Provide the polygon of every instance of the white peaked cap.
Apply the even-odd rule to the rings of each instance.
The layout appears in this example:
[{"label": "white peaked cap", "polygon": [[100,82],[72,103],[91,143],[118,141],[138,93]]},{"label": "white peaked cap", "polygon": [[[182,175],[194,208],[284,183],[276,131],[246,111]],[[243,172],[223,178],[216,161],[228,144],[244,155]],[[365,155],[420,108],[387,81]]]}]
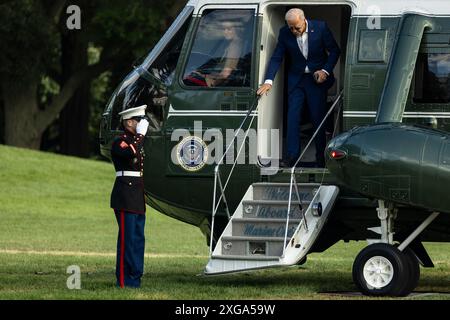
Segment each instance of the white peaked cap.
[{"label": "white peaked cap", "polygon": [[143,105],[138,107],[127,109],[119,113],[119,114],[123,120],[132,119],[130,118],[136,117],[145,116],[145,110],[147,107],[147,105]]}]

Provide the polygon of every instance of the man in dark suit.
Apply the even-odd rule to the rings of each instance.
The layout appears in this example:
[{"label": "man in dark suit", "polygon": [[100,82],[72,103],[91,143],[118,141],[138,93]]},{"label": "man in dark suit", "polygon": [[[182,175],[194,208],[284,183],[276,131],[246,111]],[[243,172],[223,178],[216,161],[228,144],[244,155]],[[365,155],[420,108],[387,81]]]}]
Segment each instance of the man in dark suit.
[{"label": "man in dark suit", "polygon": [[144,140],[149,124],[145,116],[146,105],[120,111],[124,133],[114,139],[111,149],[111,154],[116,173],[116,178],[111,195],[111,206],[114,210],[119,227],[117,246],[116,269],[116,285],[121,288],[128,287],[136,288],[140,287],[144,266],[145,237],[144,232],[146,216],[145,215],[145,208],[143,171],[144,165]]},{"label": "man in dark suit", "polygon": [[[300,119],[303,108],[306,102],[314,129],[318,128],[326,113],[327,92],[334,82],[333,70],[340,56],[340,50],[330,30],[325,22],[305,19],[303,10],[296,8],[289,10],[286,14],[286,25],[280,29],[277,45],[270,61],[266,74],[265,83],[258,89],[257,94],[262,95],[266,93],[271,89],[273,80],[285,56],[287,56],[288,84],[287,83],[288,98],[287,143],[287,158],[285,165],[292,167],[300,155],[300,137],[299,133]],[[326,141],[324,125],[315,138],[316,152],[316,163],[318,167],[325,167],[324,152]]]}]

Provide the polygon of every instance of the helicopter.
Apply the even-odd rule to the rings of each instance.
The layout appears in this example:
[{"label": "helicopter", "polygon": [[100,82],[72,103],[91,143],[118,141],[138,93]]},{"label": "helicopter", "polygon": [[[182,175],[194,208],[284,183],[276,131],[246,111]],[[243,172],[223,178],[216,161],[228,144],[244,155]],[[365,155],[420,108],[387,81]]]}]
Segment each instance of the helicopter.
[{"label": "helicopter", "polygon": [[[166,215],[200,228],[210,248],[210,258],[204,272],[207,276],[302,264],[311,252],[323,252],[339,241],[367,241],[368,245],[355,257],[352,273],[355,286],[364,294],[374,296],[406,296],[417,287],[420,276],[420,266],[428,268],[434,265],[422,242],[450,242],[450,199],[445,188],[450,184],[450,8],[446,0],[324,0],[302,1],[260,0],[190,0],[160,40],[140,64],[135,66],[113,93],[101,119],[99,136],[101,153],[109,159],[112,140],[121,133],[119,113],[126,109],[145,104],[150,124],[145,143],[145,198],[148,205]],[[327,128],[327,145],[324,151],[326,164],[319,168],[308,165],[315,152],[313,141],[316,132],[306,116],[301,124],[302,154],[293,167],[280,167],[286,143],[287,93],[287,60],[278,72],[270,94],[258,97],[255,92],[264,81],[265,71],[277,42],[278,31],[285,23],[285,13],[292,8],[301,8],[308,19],[326,21],[341,50],[341,56],[334,70],[335,82],[328,92],[327,102],[328,112],[321,125]],[[223,81],[215,84],[209,80],[211,74],[220,74],[223,67],[223,54],[230,42],[223,30],[233,28],[240,42],[234,58],[234,71]]]}]

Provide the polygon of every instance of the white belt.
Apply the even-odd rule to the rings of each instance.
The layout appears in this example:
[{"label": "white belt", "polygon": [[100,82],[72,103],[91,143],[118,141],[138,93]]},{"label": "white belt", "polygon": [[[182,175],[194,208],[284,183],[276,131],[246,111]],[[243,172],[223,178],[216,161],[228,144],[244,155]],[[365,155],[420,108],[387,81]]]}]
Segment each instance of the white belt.
[{"label": "white belt", "polygon": [[116,173],[116,177],[126,176],[135,177],[141,177],[142,175],[143,174],[139,171],[119,171],[117,172]]}]

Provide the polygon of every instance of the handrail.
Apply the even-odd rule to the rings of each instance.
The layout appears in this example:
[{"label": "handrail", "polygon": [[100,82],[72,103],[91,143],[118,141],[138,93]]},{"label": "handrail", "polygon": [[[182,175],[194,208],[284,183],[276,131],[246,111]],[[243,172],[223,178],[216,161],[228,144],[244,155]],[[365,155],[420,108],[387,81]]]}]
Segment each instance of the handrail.
[{"label": "handrail", "polygon": [[295,169],[297,165],[300,161],[321,128],[336,106],[339,101],[340,101],[343,94],[343,90],[342,90],[329,110],[309,141],[307,145],[295,163],[291,170],[290,184],[288,206],[287,217],[286,221],[284,241],[283,252],[283,256],[284,256],[287,244],[287,240],[288,230],[290,215],[292,199],[292,191],[294,185],[296,189],[297,199],[299,203],[300,210],[302,214],[302,220],[299,224],[303,223],[307,231],[308,230],[306,218],[304,211],[301,204],[300,194],[299,194],[297,185],[295,177]]},{"label": "handrail", "polygon": [[[234,144],[245,123],[254,110],[257,109],[258,103],[260,96],[256,96],[254,100],[245,117],[236,131],[234,136],[232,140],[229,144],[224,153],[215,167],[214,172],[214,184],[212,213],[212,217],[210,239],[210,255],[212,255],[212,245],[214,233],[214,228],[215,216],[220,205],[221,200],[223,199],[228,219],[232,219],[231,218],[225,194],[226,189],[233,173],[241,152],[245,145],[246,139],[249,133],[249,130],[252,125],[255,118],[254,114],[248,127],[241,145],[234,161],[233,165],[223,186],[222,181],[220,175],[220,166],[223,164],[224,160],[230,149]],[[217,186],[218,182],[221,194],[217,201],[217,205],[216,207]]]},{"label": "handrail", "polygon": [[340,101],[343,94],[343,90],[342,90],[329,110],[316,130],[301,154],[295,163],[291,170],[291,174],[293,174],[295,172],[295,168],[298,163],[299,163],[307,149],[308,149],[310,145],[325,122],[326,120],[334,109],[338,102]]}]

